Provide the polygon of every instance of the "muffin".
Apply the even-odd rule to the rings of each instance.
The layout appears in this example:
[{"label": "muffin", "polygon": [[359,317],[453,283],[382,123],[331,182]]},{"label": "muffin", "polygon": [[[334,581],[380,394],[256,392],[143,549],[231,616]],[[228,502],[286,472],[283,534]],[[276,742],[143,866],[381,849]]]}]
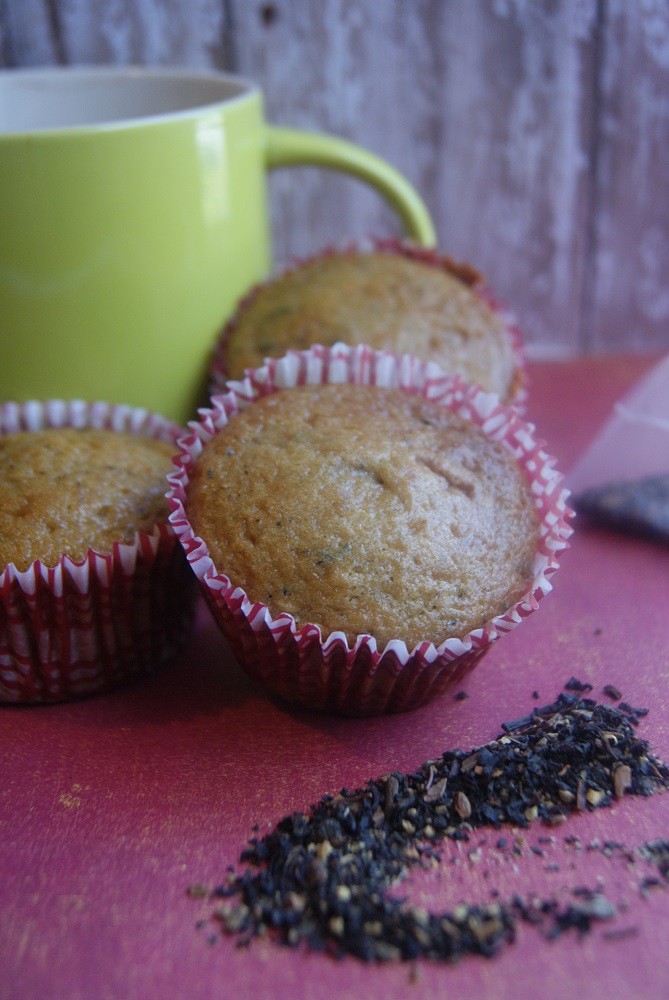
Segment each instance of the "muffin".
[{"label": "muffin", "polygon": [[181,429],[146,411],[104,404],[54,402],[0,405],[0,500],[4,518],[0,531],[0,700],[6,702],[53,702],[105,690],[135,675],[152,671],[175,655],[187,637],[193,615],[196,590],[191,572],[167,520],[166,479]]},{"label": "muffin", "polygon": [[480,276],[471,267],[458,265],[445,256],[397,244],[376,244],[372,251],[353,250],[326,253],[306,261],[256,288],[242,303],[225,331],[213,364],[213,391],[220,389],[226,377],[240,379],[245,369],[259,367],[267,357],[280,357],[290,348],[303,349],[315,344],[330,346],[338,342],[354,345],[364,343],[376,349],[388,349],[397,354],[410,353],[424,360],[432,360],[445,370],[496,393],[508,403],[519,394],[522,378],[519,335],[485,293]]},{"label": "muffin", "polygon": [[0,508],[4,512],[0,529],[0,567],[13,563],[18,570],[25,570],[34,559],[53,567],[65,553],[74,560],[83,560],[89,548],[110,552],[115,542],[131,543],[136,531],[150,532],[157,522],[166,520],[165,482],[175,445],[164,441],[98,428],[47,428],[42,430],[18,432],[0,437]]},{"label": "muffin", "polygon": [[427,639],[437,645],[450,637],[461,637],[511,606],[530,585],[539,531],[539,517],[528,485],[509,452],[472,423],[431,401],[392,388],[338,384],[299,387],[262,398],[236,416],[206,444],[195,465],[188,489],[188,513],[194,533],[206,540],[212,560],[253,599],[266,604],[272,617],[288,611],[299,625],[313,621],[326,634],[341,629],[351,645],[359,634],[372,633],[381,647],[398,637],[410,648]]},{"label": "muffin", "polygon": [[242,665],[273,692],[309,707],[352,715],[369,715],[417,707],[462,678],[496,638],[515,627],[550,589],[549,581],[570,531],[564,493],[552,463],[516,411],[481,389],[416,358],[342,345],[290,352],[230,384],[180,442],[181,452],[171,477],[170,518],[214,614]]}]

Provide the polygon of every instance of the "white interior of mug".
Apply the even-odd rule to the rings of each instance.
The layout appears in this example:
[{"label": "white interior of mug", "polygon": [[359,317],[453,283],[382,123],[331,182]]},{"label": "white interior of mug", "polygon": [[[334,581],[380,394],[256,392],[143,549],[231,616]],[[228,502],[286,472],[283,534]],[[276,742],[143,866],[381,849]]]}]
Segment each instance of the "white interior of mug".
[{"label": "white interior of mug", "polygon": [[112,67],[51,67],[37,70],[9,70],[0,72],[0,134],[34,132],[146,121],[176,114],[186,114],[196,109],[241,98],[254,89],[253,85],[239,77],[177,69]]}]

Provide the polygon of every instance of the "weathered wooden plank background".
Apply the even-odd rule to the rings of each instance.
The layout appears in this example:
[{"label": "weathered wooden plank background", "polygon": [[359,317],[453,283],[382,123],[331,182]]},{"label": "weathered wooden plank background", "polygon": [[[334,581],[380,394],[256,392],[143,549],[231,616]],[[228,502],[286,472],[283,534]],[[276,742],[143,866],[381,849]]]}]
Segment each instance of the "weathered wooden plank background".
[{"label": "weathered wooden plank background", "polygon": [[[532,349],[555,352],[652,351],[669,347],[669,0],[225,0],[0,0],[0,65],[9,66],[67,63],[170,64],[239,71],[264,86],[269,121],[340,134],[373,150],[404,172],[421,191],[434,217],[442,248],[477,265],[517,314]],[[302,168],[273,174],[269,183],[278,263],[350,236],[398,233],[397,222],[375,194],[353,179]]]}]

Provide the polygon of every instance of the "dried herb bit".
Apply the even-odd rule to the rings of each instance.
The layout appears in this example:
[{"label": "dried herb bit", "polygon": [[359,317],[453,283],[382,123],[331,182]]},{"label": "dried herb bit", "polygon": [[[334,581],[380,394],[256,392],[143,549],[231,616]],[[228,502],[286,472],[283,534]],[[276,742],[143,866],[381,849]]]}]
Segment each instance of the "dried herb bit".
[{"label": "dried herb bit", "polygon": [[586,682],[582,682],[575,677],[572,677],[565,685],[565,690],[578,693],[590,693],[593,689],[593,685]]},{"label": "dried herb bit", "polygon": [[[473,750],[448,752],[410,774],[394,773],[376,779],[359,789],[325,796],[307,811],[285,816],[267,836],[252,838],[240,857],[246,868],[239,874],[229,871],[224,885],[211,894],[221,929],[248,945],[254,937],[268,933],[283,943],[378,962],[432,958],[452,961],[470,952],[490,956],[513,939],[518,919],[535,924],[550,938],[570,929],[585,933],[595,920],[609,920],[616,911],[600,893],[583,890],[566,908],[547,901],[538,906],[516,898],[508,906],[496,900],[488,906],[461,905],[446,913],[429,913],[394,897],[388,890],[412,867],[435,865],[439,840],[467,841],[475,829],[510,824],[524,828],[537,819],[553,827],[572,812],[609,806],[624,795],[649,795],[669,787],[669,769],[634,731],[642,712],[627,705],[607,706],[580,695],[591,687],[573,679],[555,701],[505,725],[498,738]],[[654,863],[660,879],[669,879],[669,840],[645,845],[645,857]],[[501,835],[496,842],[499,849],[508,841]]]},{"label": "dried herb bit", "polygon": [[621,928],[615,928],[604,931],[602,936],[607,940],[612,940],[612,941],[628,939],[637,935],[639,930],[638,926],[634,925]]},{"label": "dried herb bit", "polygon": [[455,795],[454,802],[455,811],[460,818],[464,820],[470,818],[472,811],[471,805],[469,799],[463,791],[457,791]]},{"label": "dried herb bit", "polygon": [[197,899],[203,899],[209,897],[209,889],[205,886],[201,884],[193,884],[187,888],[187,894],[190,898]]},{"label": "dried herb bit", "polygon": [[569,904],[562,911],[556,908],[551,914],[551,922],[546,936],[552,939],[569,930],[574,929],[582,934],[587,933],[590,929],[594,921],[610,920],[616,916],[617,911],[614,905],[604,896],[597,892],[587,890],[578,894],[580,898],[577,902]]},{"label": "dried herb bit", "polygon": [[631,768],[626,764],[618,764],[613,770],[614,793],[616,798],[621,798],[628,790],[631,786],[632,780],[632,775]]},{"label": "dried herb bit", "polygon": [[652,862],[657,868],[660,874],[665,880],[669,881],[669,840],[665,839],[660,839],[643,844],[639,849],[639,853],[644,860]]},{"label": "dried herb bit", "polygon": [[608,697],[615,701],[619,701],[622,697],[622,693],[618,688],[610,684],[606,684],[603,689],[603,693]]},{"label": "dried herb bit", "polygon": [[648,714],[649,710],[648,708],[638,708],[632,706],[626,702],[621,701],[618,707],[619,711],[628,716],[634,725],[636,725],[640,719]]}]

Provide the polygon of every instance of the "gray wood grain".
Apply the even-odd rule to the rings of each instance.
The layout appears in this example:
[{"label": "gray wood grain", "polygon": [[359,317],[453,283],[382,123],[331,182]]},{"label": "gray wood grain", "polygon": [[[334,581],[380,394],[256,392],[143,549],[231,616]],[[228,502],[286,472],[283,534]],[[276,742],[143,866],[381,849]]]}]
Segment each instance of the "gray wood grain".
[{"label": "gray wood grain", "polygon": [[592,239],[588,257],[590,294],[583,306],[587,348],[599,351],[641,346],[651,350],[669,348],[669,4],[659,1],[630,4],[623,0],[608,0],[606,29],[602,37],[600,106],[597,148],[593,159],[597,177],[596,200],[592,212]]},{"label": "gray wood grain", "polygon": [[[579,341],[583,238],[582,218],[585,211],[591,60],[589,35],[597,5],[565,2],[545,14],[535,3],[419,3],[353,4],[317,0],[301,4],[275,2],[276,17],[267,26],[257,15],[257,5],[240,5],[236,25],[240,70],[264,80],[271,118],[329,130],[361,142],[395,164],[423,192],[434,217],[442,245],[456,256],[470,260],[482,269],[499,295],[514,306],[529,339],[575,350]],[[387,230],[393,224],[371,194],[340,179],[306,178],[297,191],[291,175],[272,179],[279,259],[303,253],[337,237]]]},{"label": "gray wood grain", "polygon": [[40,65],[63,61],[63,55],[57,42],[53,8],[49,0],[24,0],[18,3],[13,0],[0,0],[0,53],[2,64],[7,66]]},{"label": "gray wood grain", "polygon": [[[238,71],[263,85],[269,121],[343,136],[388,159],[418,187],[434,217],[442,248],[475,264],[517,316],[529,345],[544,352],[668,349],[669,345],[669,0],[383,0],[80,0],[0,0],[0,64],[8,66],[56,63],[173,64]],[[273,172],[269,186],[277,265],[353,236],[399,234],[399,222],[375,192],[353,179],[310,167]]]}]

